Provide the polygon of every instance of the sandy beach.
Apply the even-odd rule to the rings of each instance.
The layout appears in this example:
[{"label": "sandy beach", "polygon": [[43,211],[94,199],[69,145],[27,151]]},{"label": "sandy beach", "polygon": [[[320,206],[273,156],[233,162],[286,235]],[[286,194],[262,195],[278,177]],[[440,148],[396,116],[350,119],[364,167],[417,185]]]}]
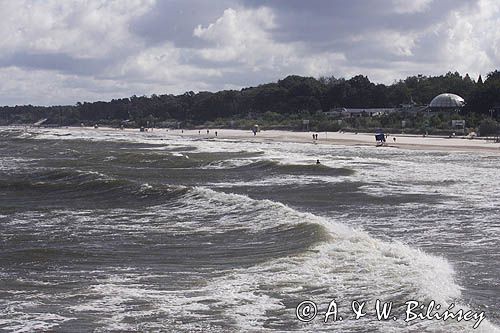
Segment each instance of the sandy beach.
[{"label": "sandy beach", "polygon": [[[374,134],[370,133],[324,132],[299,132],[276,130],[264,130],[258,133],[254,136],[252,131],[228,129],[211,129],[207,136],[206,130],[189,130],[169,130],[169,134],[177,134],[182,136],[191,137],[227,139],[243,140],[266,141],[307,142],[322,144],[328,144],[352,146],[376,146]],[[389,135],[385,147],[426,150],[457,151],[479,151],[495,153],[500,153],[500,144],[493,141],[475,138],[473,139],[462,137],[449,138],[415,135]],[[312,134],[318,134],[318,140],[312,140]],[[160,131],[167,131],[164,129],[155,129],[153,133]],[[214,135],[217,130],[217,137]],[[392,140],[396,137],[396,141]]]},{"label": "sandy beach", "polygon": [[[158,128],[145,132],[141,132],[137,129],[128,128],[123,130],[133,135],[150,135],[159,136],[163,133],[170,135],[177,135],[181,137],[212,140],[217,139],[243,140],[257,142],[267,141],[280,142],[295,142],[317,144],[325,144],[351,146],[371,146],[376,147],[376,143],[374,133],[327,132],[302,132],[279,130],[262,130],[254,136],[251,130],[227,129],[210,129],[208,135],[205,128],[201,130],[195,129],[168,129]],[[389,134],[384,148],[396,148],[422,150],[455,151],[472,152],[484,152],[500,154],[500,144],[491,139],[479,138],[472,138],[458,136],[453,138],[404,134]],[[113,132],[121,131],[116,128],[104,127],[100,127],[96,129],[92,127],[67,127],[65,128],[53,128],[50,130],[63,131],[82,130],[86,131]],[[312,134],[318,134],[318,139],[313,141]]]}]

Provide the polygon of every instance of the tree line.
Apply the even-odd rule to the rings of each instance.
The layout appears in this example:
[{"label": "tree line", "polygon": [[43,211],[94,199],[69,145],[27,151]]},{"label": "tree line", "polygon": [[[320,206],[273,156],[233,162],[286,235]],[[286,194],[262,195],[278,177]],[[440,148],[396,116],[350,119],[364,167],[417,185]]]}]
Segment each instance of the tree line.
[{"label": "tree line", "polygon": [[186,127],[201,125],[221,119],[256,119],[265,115],[269,117],[286,117],[298,118],[339,107],[354,108],[375,108],[398,107],[411,101],[419,105],[426,105],[438,94],[446,92],[458,94],[466,100],[466,105],[462,112],[467,114],[499,116],[490,112],[495,107],[500,108],[500,72],[496,70],[487,75],[483,83],[481,76],[476,80],[471,79],[468,74],[464,76],[452,72],[439,76],[411,76],[388,85],[372,83],[367,76],[357,75],[349,79],[332,77],[323,77],[317,78],[292,75],[276,82],[264,84],[239,90],[227,90],[216,92],[189,92],[179,95],[170,94],[145,96],[135,96],[108,101],[86,102],[79,102],[74,105],[44,107],[29,105],[0,107],[0,124],[28,124],[46,118],[48,124],[67,125],[92,124],[97,123],[114,125],[123,124],[130,126],[171,126],[177,124]]}]

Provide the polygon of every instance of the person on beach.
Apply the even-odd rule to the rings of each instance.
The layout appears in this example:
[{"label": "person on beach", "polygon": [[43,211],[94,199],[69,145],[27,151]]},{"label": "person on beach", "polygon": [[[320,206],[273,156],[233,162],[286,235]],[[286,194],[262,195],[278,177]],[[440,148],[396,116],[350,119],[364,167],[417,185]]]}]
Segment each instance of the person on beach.
[{"label": "person on beach", "polygon": [[393,137],[393,140],[395,144],[396,142],[396,137]]},{"label": "person on beach", "polygon": [[219,132],[215,131],[215,135],[217,138],[218,133]]},{"label": "person on beach", "polygon": [[209,129],[206,130],[208,136],[209,133]]},{"label": "person on beach", "polygon": [[317,159],[316,164],[317,165],[321,164],[319,159]]}]

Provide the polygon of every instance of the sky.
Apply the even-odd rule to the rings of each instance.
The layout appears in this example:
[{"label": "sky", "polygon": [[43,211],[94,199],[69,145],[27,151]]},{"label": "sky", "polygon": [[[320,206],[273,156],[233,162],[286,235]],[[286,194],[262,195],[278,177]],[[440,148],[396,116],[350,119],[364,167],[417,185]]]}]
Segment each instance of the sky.
[{"label": "sky", "polygon": [[64,0],[0,0],[0,105],[58,105],[153,94],[181,94],[187,91],[214,91],[240,88],[276,81],[289,75],[350,77],[361,74],[378,83],[390,84],[411,75],[441,75],[449,71],[469,74],[474,79],[500,67],[500,0],[277,0],[273,1],[257,0],[123,0],[113,1],[91,0],[82,1]]}]

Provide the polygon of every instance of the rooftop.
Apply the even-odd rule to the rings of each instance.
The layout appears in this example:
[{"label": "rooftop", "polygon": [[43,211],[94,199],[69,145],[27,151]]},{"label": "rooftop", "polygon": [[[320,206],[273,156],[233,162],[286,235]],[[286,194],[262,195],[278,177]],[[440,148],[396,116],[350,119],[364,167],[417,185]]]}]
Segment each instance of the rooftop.
[{"label": "rooftop", "polygon": [[432,108],[461,108],[465,103],[464,99],[461,97],[455,94],[447,93],[443,93],[433,98],[433,100],[431,101],[429,106]]}]

